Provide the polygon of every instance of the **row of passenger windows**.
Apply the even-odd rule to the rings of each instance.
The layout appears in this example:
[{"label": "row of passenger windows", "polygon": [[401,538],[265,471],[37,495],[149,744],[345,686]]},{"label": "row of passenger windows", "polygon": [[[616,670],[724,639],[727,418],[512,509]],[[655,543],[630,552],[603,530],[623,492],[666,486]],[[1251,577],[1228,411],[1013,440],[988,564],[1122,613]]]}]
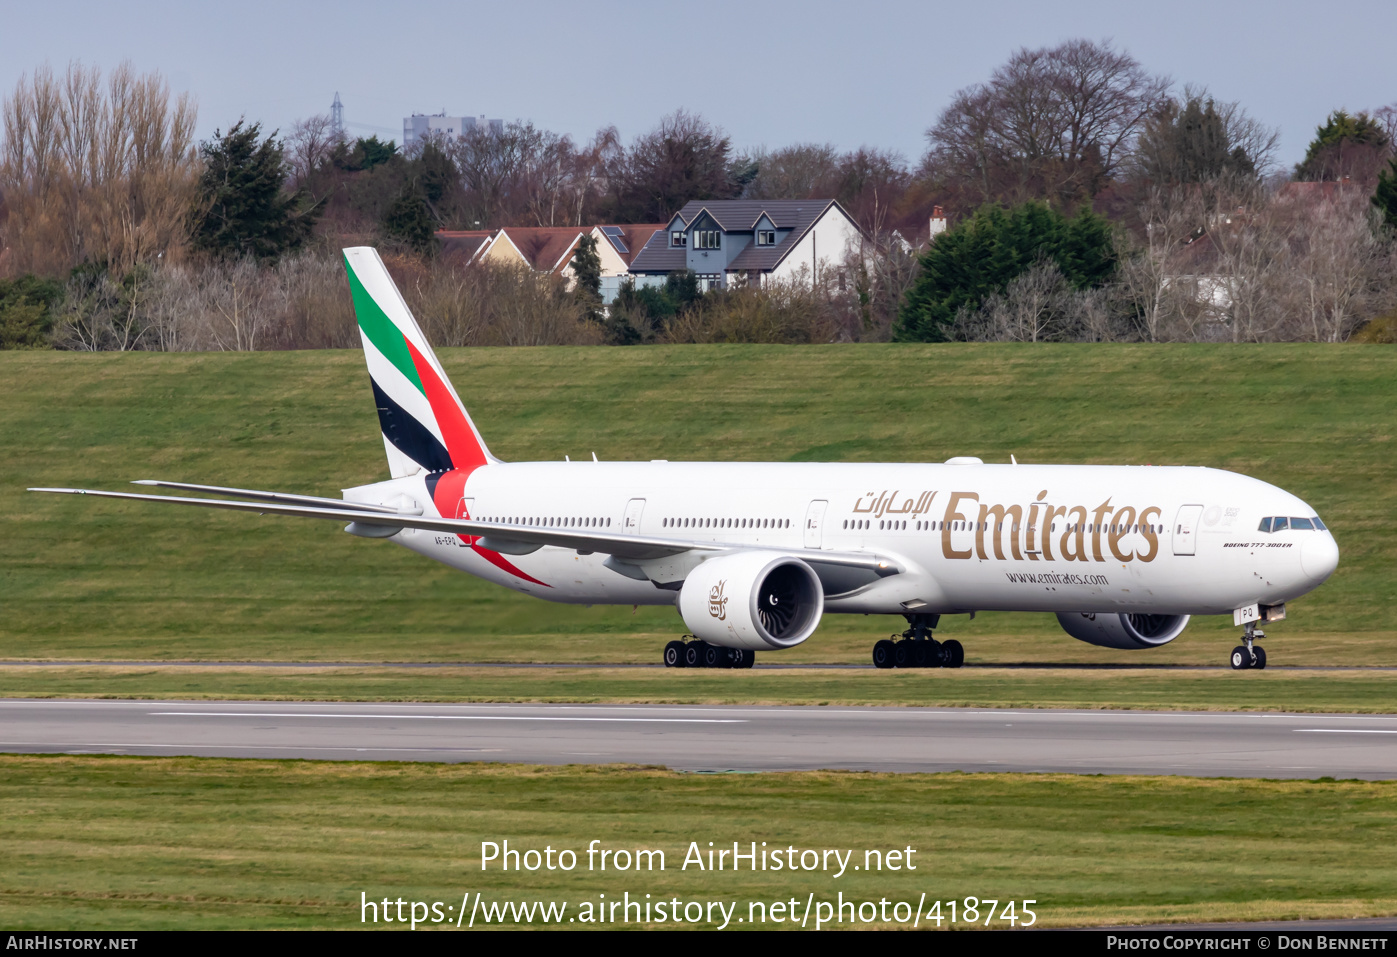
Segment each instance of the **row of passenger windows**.
[{"label": "row of passenger windows", "polygon": [[[1133,533],[1143,530],[1157,534],[1164,532],[1164,526],[1151,524],[1144,525],[1104,524],[1091,523],[1087,524],[1064,524],[1064,531]],[[941,521],[918,521],[913,524],[914,531],[942,531],[949,526],[951,531],[973,530],[988,531],[991,523],[960,521],[949,522]],[[907,530],[908,522],[904,520],[893,521],[881,520],[877,523],[879,530]],[[845,520],[842,527],[846,530],[866,530],[872,527],[872,520]],[[1054,534],[1057,530],[1057,523],[1053,523],[1047,531]],[[1022,526],[1014,523],[1011,531],[1018,532]],[[995,530],[1003,531],[1004,523],[998,523]]]},{"label": "row of passenger windows", "polygon": [[662,519],[663,528],[714,528],[769,529],[790,527],[790,519],[724,518],[675,518]]},{"label": "row of passenger windows", "polygon": [[1328,530],[1318,517],[1282,517],[1267,517],[1262,519],[1259,526],[1259,530],[1265,532],[1276,532],[1288,529],[1307,530]]},{"label": "row of passenger windows", "polygon": [[490,517],[476,518],[477,521],[538,527],[547,527],[602,528],[611,526],[611,519],[598,517],[558,517]]}]

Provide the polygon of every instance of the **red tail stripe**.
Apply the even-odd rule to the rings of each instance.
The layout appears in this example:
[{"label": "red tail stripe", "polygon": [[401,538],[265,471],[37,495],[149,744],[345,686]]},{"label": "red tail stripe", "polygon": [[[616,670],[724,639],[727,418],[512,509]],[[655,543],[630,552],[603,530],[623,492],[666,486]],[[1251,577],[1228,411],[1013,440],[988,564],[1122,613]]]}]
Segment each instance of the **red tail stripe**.
[{"label": "red tail stripe", "polygon": [[[440,516],[467,519],[471,518],[467,510],[461,507],[466,483],[473,469],[456,469],[442,474],[434,489],[433,501]],[[477,546],[477,536],[458,536],[479,555],[497,567],[524,580],[546,587],[551,586],[525,573],[496,552]]]},{"label": "red tail stripe", "polygon": [[434,368],[414,346],[410,339],[404,339],[441,432],[455,468],[467,470],[486,464],[486,456],[456,399]]},{"label": "red tail stripe", "polygon": [[502,557],[499,553],[479,547],[477,544],[474,548],[475,553],[505,571],[530,582],[546,587],[551,587],[546,583],[530,576]]}]

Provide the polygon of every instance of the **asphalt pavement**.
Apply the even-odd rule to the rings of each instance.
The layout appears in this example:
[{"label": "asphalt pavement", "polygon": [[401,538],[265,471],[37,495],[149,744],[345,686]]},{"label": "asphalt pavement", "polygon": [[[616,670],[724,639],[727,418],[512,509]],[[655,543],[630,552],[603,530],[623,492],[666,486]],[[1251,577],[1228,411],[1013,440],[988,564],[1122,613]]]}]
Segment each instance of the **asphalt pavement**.
[{"label": "asphalt pavement", "polygon": [[1299,778],[1397,779],[1397,716],[1376,715],[784,706],[557,705],[0,699],[0,752],[93,753],[347,760],[486,761],[552,764],[639,763],[697,772],[844,769],[902,772],[995,771]]}]

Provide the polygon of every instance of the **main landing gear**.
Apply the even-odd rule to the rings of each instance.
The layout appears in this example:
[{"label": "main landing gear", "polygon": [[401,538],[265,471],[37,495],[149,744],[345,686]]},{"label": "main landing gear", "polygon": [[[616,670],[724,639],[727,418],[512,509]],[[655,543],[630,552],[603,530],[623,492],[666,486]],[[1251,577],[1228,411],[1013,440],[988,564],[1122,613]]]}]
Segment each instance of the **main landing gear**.
[{"label": "main landing gear", "polygon": [[1234,648],[1230,657],[1230,662],[1232,670],[1261,669],[1266,668],[1266,652],[1263,648],[1254,644],[1254,638],[1265,638],[1264,632],[1256,628],[1256,621],[1245,623],[1244,630],[1243,644]]},{"label": "main landing gear", "polygon": [[909,668],[936,667],[959,668],[964,664],[964,650],[962,644],[954,639],[941,642],[935,640],[931,633],[939,622],[939,615],[913,614],[905,616],[911,627],[899,636],[895,635],[875,643],[872,654],[874,666],[878,668]]},{"label": "main landing gear", "polygon": [[667,643],[664,650],[664,665],[670,668],[739,668],[744,669],[753,667],[755,660],[755,652],[747,649],[734,649],[710,644],[701,640],[684,641],[677,640]]}]

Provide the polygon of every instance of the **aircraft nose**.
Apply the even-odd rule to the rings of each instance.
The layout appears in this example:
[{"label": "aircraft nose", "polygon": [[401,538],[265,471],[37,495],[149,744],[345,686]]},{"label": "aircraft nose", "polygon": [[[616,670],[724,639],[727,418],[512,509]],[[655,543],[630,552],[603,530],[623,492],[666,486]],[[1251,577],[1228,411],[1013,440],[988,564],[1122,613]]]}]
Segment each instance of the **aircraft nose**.
[{"label": "aircraft nose", "polygon": [[1300,557],[1302,569],[1307,576],[1317,582],[1325,581],[1337,567],[1339,556],[1337,544],[1331,535],[1322,533],[1308,538],[1303,544]]}]

